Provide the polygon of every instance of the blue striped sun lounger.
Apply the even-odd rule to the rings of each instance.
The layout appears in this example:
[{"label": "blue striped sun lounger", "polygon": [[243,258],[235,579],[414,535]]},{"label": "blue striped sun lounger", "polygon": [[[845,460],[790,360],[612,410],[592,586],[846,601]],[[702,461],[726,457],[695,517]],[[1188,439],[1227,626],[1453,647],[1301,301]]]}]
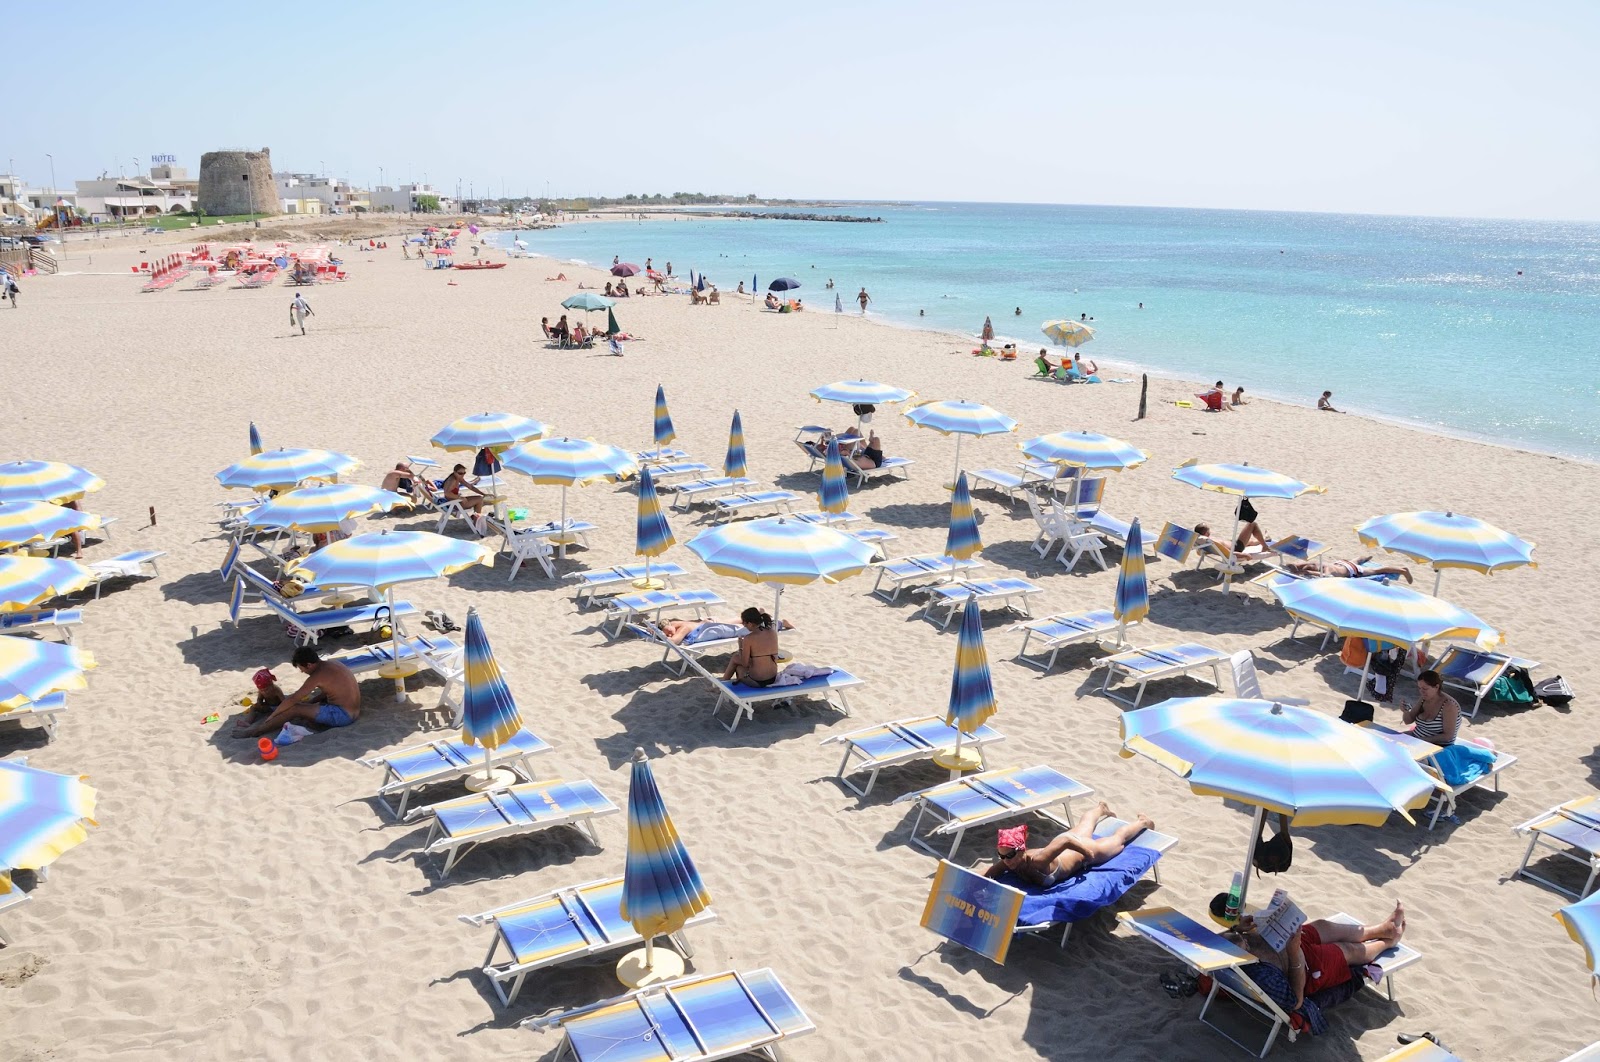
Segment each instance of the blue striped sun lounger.
[{"label": "blue striped sun lounger", "polygon": [[[624,879],[619,876],[562,889],[476,915],[459,916],[461,921],[473,926],[494,925],[496,933],[481,969],[503,1005],[512,1004],[530,972],[644,943],[642,936],[620,913]],[[666,937],[672,947],[687,958],[693,955],[682,929]],[[683,928],[698,926],[716,920],[715,910],[707,909],[692,916]],[[503,946],[505,957],[496,962]]]},{"label": "blue striped sun lounger", "polygon": [[1028,481],[1022,476],[999,469],[988,468],[966,471],[974,489],[985,486],[1005,495],[1008,503],[1014,504],[1016,500],[1016,492],[1024,487]]},{"label": "blue striped sun lounger", "polygon": [[1138,682],[1137,691],[1130,704],[1138,708],[1148,682],[1184,675],[1205,667],[1212,668],[1212,683],[1219,693],[1222,689],[1220,668],[1231,660],[1229,653],[1198,643],[1181,643],[1174,645],[1132,649],[1101,660],[1095,665],[1107,668],[1101,691],[1116,700],[1126,700],[1110,690],[1111,682],[1120,678]]},{"label": "blue striped sun lounger", "polygon": [[697,618],[704,618],[709,609],[726,603],[716,591],[693,589],[662,589],[614,596],[606,602],[607,614],[604,622],[615,621],[613,636],[619,636],[626,624],[637,618],[646,618],[652,625],[659,626],[665,612],[689,612]]},{"label": "blue striped sun lounger", "polygon": [[570,782],[558,779],[547,781],[526,783],[463,797],[411,810],[410,819],[429,814],[433,821],[421,853],[446,855],[442,873],[446,876],[464,854],[480,843],[571,824],[583,830],[598,848],[602,846],[592,819],[621,812],[588,778]]},{"label": "blue striped sun lounger", "polygon": [[42,634],[46,631],[58,632],[65,643],[71,644],[73,640],[72,628],[82,623],[82,611],[78,609],[45,609],[25,612],[0,613],[0,634],[13,634],[27,632],[36,632]]},{"label": "blue striped sun lounger", "polygon": [[1021,578],[1004,578],[995,580],[973,581],[963,580],[921,588],[930,596],[924,610],[930,619],[937,619],[937,610],[944,609],[944,618],[940,629],[947,629],[952,621],[965,607],[970,598],[975,598],[977,606],[994,605],[1012,608],[1031,617],[1026,598],[1043,592],[1043,588]]},{"label": "blue striped sun lounger", "polygon": [[[894,802],[914,801],[918,807],[910,838],[912,843],[935,855],[941,855],[928,841],[934,836],[954,835],[946,858],[953,859],[967,829],[1025,815],[1035,815],[1069,828],[1072,824],[1070,800],[1092,794],[1093,790],[1051,767],[1040,765],[1032,767],[1003,769],[979,773],[901,797]],[[917,832],[925,815],[939,821],[925,840]],[[1062,807],[1060,818],[1046,810],[1055,805]]]},{"label": "blue striped sun lounger", "polygon": [[[1014,624],[1008,629],[1025,631],[1023,642],[1015,659],[1029,666],[1039,667],[1047,674],[1052,668],[1061,649],[1085,642],[1103,643],[1119,629],[1119,622],[1109,608],[1073,613],[1055,615]],[[1028,653],[1029,645],[1037,637],[1036,656],[1030,657]],[[1040,657],[1045,653],[1050,655],[1041,663]],[[1109,639],[1115,644],[1117,640],[1114,636]]]},{"label": "blue striped sun lounger", "polygon": [[714,519],[719,521],[731,519],[737,515],[772,515],[789,512],[793,503],[801,500],[801,495],[787,490],[768,490],[759,492],[738,493],[713,499]]},{"label": "blue striped sun lounger", "polygon": [[697,502],[710,501],[722,496],[747,490],[758,485],[755,480],[748,477],[713,477],[680,484],[669,484],[674,490],[674,498],[671,508],[677,511],[684,511]]},{"label": "blue striped sun lounger", "polygon": [[64,692],[57,691],[45,695],[37,699],[0,712],[0,723],[11,722],[19,723],[32,718],[41,724],[47,735],[47,742],[53,740],[57,734],[59,715],[67,710],[66,696]]},{"label": "blue striped sun lounger", "polygon": [[711,466],[700,462],[690,461],[676,461],[651,467],[653,481],[659,486],[665,487],[667,481],[688,476],[698,479],[703,478],[712,471]]},{"label": "blue striped sun lounger", "polygon": [[[1600,797],[1590,795],[1557,806],[1513,828],[1514,832],[1528,835],[1529,842],[1523,858],[1513,877],[1524,877],[1545,885],[1575,899],[1582,899],[1590,893],[1600,872]],[[1536,852],[1547,847],[1554,857],[1565,859],[1587,868],[1588,874],[1582,886],[1574,890],[1529,869],[1529,864]]]},{"label": "blue striped sun lounger", "polygon": [[1449,645],[1434,666],[1441,677],[1443,685],[1469,691],[1475,697],[1470,709],[1465,713],[1470,719],[1475,717],[1484,699],[1491,693],[1496,682],[1511,668],[1520,668],[1531,672],[1541,665],[1536,661],[1459,645]]},{"label": "blue striped sun lounger", "polygon": [[322,633],[335,628],[397,620],[413,615],[418,611],[411,602],[396,602],[391,610],[386,603],[373,603],[307,612],[296,612],[283,598],[271,597],[263,599],[268,608],[294,630],[296,640],[304,644],[315,644]]},{"label": "blue striped sun lounger", "polygon": [[744,973],[730,972],[693,976],[642,988],[623,996],[546,1018],[530,1019],[522,1024],[535,1028],[560,1027],[564,1037],[553,1058],[587,1062],[709,1062],[753,1053],[776,1060],[781,1043],[814,1032],[815,1026],[769,968]]},{"label": "blue striped sun lounger", "polygon": [[886,599],[895,601],[904,588],[930,582],[947,582],[983,567],[983,562],[977,559],[958,560],[945,555],[928,554],[885,560],[874,565],[878,573],[871,594],[881,595],[883,581],[887,578],[893,586]]},{"label": "blue striped sun lounger", "polygon": [[[642,564],[614,566],[610,568],[577,572],[568,576],[569,580],[576,583],[579,588],[577,599],[581,608],[591,604],[599,597],[612,595],[632,587],[632,583],[645,579],[647,567]],[[676,578],[687,574],[684,568],[673,562],[659,562],[650,564],[648,571],[649,577],[662,579],[669,588],[675,585]]]},{"label": "blue striped sun lounger", "polygon": [[[718,694],[718,699],[712,708],[712,716],[730,732],[735,731],[741,718],[753,719],[753,709],[756,704],[771,701],[784,701],[800,698],[819,697],[846,717],[850,714],[846,690],[864,684],[864,680],[842,669],[832,668],[825,673],[795,683],[754,686],[739,682],[729,682],[708,671],[693,652],[684,653],[681,646],[673,646],[691,669],[711,684]],[[731,722],[723,723],[717,716],[724,703],[732,708]]]},{"label": "blue striped sun lounger", "polygon": [[[364,766],[383,770],[383,775],[377,795],[382,806],[396,819],[404,819],[411,796],[422,787],[465,779],[472,774],[495,768],[509,768],[525,781],[535,781],[530,758],[550,750],[551,746],[524,728],[494,750],[486,750],[455,738],[430,742],[357,761]],[[397,796],[398,804],[391,802]]]},{"label": "blue striped sun lounger", "polygon": [[[945,723],[943,717],[930,715],[893,721],[844,734],[833,735],[823,739],[822,744],[843,743],[845,749],[836,778],[843,785],[861,797],[869,796],[882,769],[933,757],[942,751],[954,748],[959,736],[962,748],[975,750],[979,757],[979,770],[985,770],[984,746],[1005,740],[1004,735],[986,724],[981,725],[970,735],[960,735],[955,727]],[[864,771],[869,772],[864,788],[851,781],[849,776]]]}]

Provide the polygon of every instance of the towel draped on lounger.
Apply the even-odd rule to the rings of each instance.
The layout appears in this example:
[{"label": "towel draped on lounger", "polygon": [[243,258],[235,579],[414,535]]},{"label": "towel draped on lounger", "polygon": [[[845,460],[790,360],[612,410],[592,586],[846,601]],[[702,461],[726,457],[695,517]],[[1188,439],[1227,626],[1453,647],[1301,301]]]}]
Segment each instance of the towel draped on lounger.
[{"label": "towel draped on lounger", "polygon": [[1133,886],[1160,857],[1161,852],[1154,848],[1129,847],[1107,862],[1065,879],[1048,888],[1040,888],[1008,872],[1000,878],[1001,883],[1025,892],[1018,924],[1029,925],[1080,921],[1115,902]]}]

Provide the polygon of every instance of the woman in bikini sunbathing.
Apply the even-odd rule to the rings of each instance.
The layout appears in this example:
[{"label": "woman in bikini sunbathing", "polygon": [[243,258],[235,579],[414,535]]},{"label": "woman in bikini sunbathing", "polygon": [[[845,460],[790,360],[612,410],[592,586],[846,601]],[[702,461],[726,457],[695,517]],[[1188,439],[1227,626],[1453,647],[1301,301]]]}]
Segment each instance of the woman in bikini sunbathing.
[{"label": "woman in bikini sunbathing", "polygon": [[722,678],[726,681],[734,681],[757,687],[770,687],[777,678],[778,636],[770,615],[752,606],[741,613],[741,623],[748,633],[741,637],[740,647],[725,669]]},{"label": "woman in bikini sunbathing", "polygon": [[1107,804],[1101,802],[1076,824],[1041,848],[1027,849],[1027,824],[999,830],[997,837],[997,859],[985,872],[985,878],[999,878],[1009,872],[1036,886],[1048,888],[1065,879],[1105,863],[1119,854],[1140,834],[1154,826],[1153,820],[1143,814],[1104,837],[1097,839],[1092,834],[1101,820],[1112,816]]}]

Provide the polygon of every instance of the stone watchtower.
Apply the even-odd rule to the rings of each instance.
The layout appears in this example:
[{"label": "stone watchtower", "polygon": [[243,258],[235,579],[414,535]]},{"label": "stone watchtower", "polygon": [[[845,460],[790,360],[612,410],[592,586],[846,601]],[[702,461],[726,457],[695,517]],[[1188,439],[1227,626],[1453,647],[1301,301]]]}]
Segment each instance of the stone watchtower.
[{"label": "stone watchtower", "polygon": [[281,211],[273,178],[269,149],[264,147],[260,151],[228,150],[205,153],[202,157],[199,178],[199,206],[209,216],[249,214],[276,214]]}]

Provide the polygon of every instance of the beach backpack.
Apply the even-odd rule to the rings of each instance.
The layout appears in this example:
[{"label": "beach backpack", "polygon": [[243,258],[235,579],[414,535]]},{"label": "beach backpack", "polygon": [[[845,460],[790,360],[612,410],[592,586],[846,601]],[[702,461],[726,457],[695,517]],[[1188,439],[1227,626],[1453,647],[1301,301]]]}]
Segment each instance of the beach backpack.
[{"label": "beach backpack", "polygon": [[1544,703],[1555,706],[1564,706],[1570,703],[1574,697],[1574,693],[1569,683],[1559,675],[1552,678],[1543,680],[1534,685],[1533,690],[1535,697]]},{"label": "beach backpack", "polygon": [[1532,704],[1536,698],[1535,686],[1527,670],[1519,667],[1511,667],[1496,680],[1488,694],[1486,699],[1497,702],[1520,704]]},{"label": "beach backpack", "polygon": [[[1292,865],[1293,850],[1291,837],[1286,828],[1274,834],[1269,840],[1265,838],[1258,840],[1253,859],[1254,866],[1259,873],[1277,874],[1287,871]],[[1265,833],[1265,824],[1261,833]]]},{"label": "beach backpack", "polygon": [[1365,701],[1359,700],[1346,700],[1340,718],[1344,722],[1356,725],[1370,723],[1374,720],[1375,712],[1373,705]]}]

